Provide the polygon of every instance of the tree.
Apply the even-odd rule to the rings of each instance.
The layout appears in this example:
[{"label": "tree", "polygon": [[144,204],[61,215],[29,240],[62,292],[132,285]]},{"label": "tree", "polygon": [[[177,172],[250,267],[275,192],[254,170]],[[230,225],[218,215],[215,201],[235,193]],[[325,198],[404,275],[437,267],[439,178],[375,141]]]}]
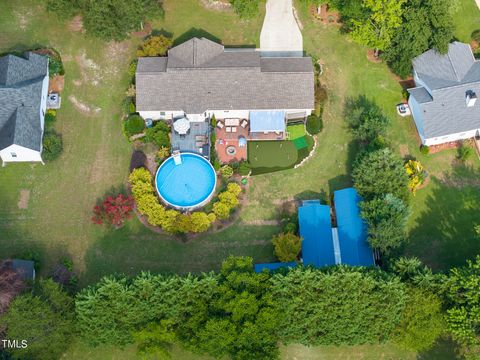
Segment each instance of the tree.
[{"label": "tree", "polygon": [[405,230],[406,225],[410,211],[404,202],[390,193],[382,197],[378,197],[371,200],[360,203],[361,215],[368,225],[368,241],[372,247],[386,253],[402,245],[406,239]]},{"label": "tree", "polygon": [[300,253],[302,240],[301,238],[290,232],[282,233],[278,235],[273,237],[272,241],[274,248],[274,253],[277,258],[282,262],[288,262],[295,261]]},{"label": "tree", "polygon": [[249,19],[254,17],[258,14],[259,0],[230,0],[230,4],[231,4],[234,10],[239,16],[240,18],[245,19]]},{"label": "tree", "polygon": [[83,15],[84,26],[87,32],[104,40],[113,40],[120,41],[125,39],[129,33],[140,29],[147,16],[152,17],[162,12],[158,1],[154,0],[115,0],[113,3],[112,0],[86,0],[81,3],[81,12]]},{"label": "tree", "polygon": [[137,51],[137,57],[151,57],[162,56],[166,55],[168,49],[172,46],[173,42],[172,39],[166,37],[162,35],[156,36],[151,36],[141,44],[140,48]]},{"label": "tree", "polygon": [[448,328],[454,339],[467,348],[468,352],[473,353],[480,352],[480,255],[473,261],[467,260],[467,266],[452,269],[450,275],[450,285],[447,295],[450,305],[447,311],[447,322]]},{"label": "tree", "polygon": [[383,57],[394,72],[404,78],[411,74],[412,66],[412,59],[417,56],[430,49],[435,49],[442,53],[446,53],[448,49],[448,45],[452,39],[454,34],[454,24],[451,10],[452,6],[452,0],[409,0],[404,7],[402,26],[397,29],[390,45],[384,52]]},{"label": "tree", "polygon": [[353,20],[353,29],[351,34],[353,39],[361,44],[368,46],[375,49],[375,56],[378,56],[379,51],[384,51],[389,46],[396,29],[402,25],[402,7],[406,0],[363,0],[363,7],[369,10],[369,14],[367,20]]},{"label": "tree", "polygon": [[43,143],[42,158],[47,161],[53,161],[59,157],[63,150],[63,142],[61,136],[54,131],[50,131],[44,134]]},{"label": "tree", "polygon": [[410,288],[407,293],[407,302],[402,316],[402,320],[395,332],[394,339],[396,343],[410,351],[420,352],[425,351],[431,348],[442,333],[444,328],[442,308],[442,303],[439,297],[432,293],[421,289]]},{"label": "tree", "polygon": [[323,270],[300,267],[290,269],[287,274],[274,274],[271,279],[272,287],[272,296],[281,315],[278,329],[280,340],[286,344],[299,343],[307,346],[326,345],[351,345],[382,342],[390,339],[394,331],[400,322],[405,302],[405,286],[397,278],[382,271],[367,271],[360,268],[353,268],[342,266]]},{"label": "tree", "polygon": [[364,96],[360,96],[359,98],[349,101],[347,108],[346,120],[352,130],[352,132],[359,141],[368,144],[381,136],[382,137],[386,135],[386,131],[389,124],[389,119],[384,116],[380,108],[373,102],[369,100]]},{"label": "tree", "polygon": [[323,122],[321,116],[318,116],[314,114],[307,116],[306,125],[306,129],[309,134],[314,135],[318,134],[322,129],[323,127]]},{"label": "tree", "polygon": [[135,114],[128,117],[124,124],[124,128],[125,132],[129,137],[133,135],[138,134],[143,132],[145,128],[145,122],[141,116],[136,114]]},{"label": "tree", "polygon": [[108,196],[104,199],[100,205],[96,205],[93,210],[94,214],[92,221],[96,224],[102,225],[103,224],[107,224],[117,228],[123,226],[126,221],[130,218],[133,210],[133,198],[130,196],[126,196],[122,194],[118,194],[117,196]]},{"label": "tree", "polygon": [[176,342],[176,336],[174,330],[174,324],[173,320],[162,320],[158,323],[150,323],[141,329],[133,333],[133,338],[137,344],[138,354],[145,358],[149,358],[153,357],[156,359],[170,359],[171,357],[170,353],[172,345]]},{"label": "tree", "polygon": [[68,348],[74,336],[74,316],[73,299],[56,284],[51,280],[40,280],[32,293],[27,293],[16,297],[10,305],[9,309],[0,319],[0,327],[6,327],[6,339],[23,339],[27,341],[28,347],[10,349],[15,358],[44,360],[59,359]]},{"label": "tree", "polygon": [[402,159],[387,148],[377,150],[366,154],[362,156],[355,162],[352,174],[354,185],[361,196],[366,200],[370,200],[377,196],[381,196],[389,193],[403,200],[408,200],[408,178],[404,168]]}]

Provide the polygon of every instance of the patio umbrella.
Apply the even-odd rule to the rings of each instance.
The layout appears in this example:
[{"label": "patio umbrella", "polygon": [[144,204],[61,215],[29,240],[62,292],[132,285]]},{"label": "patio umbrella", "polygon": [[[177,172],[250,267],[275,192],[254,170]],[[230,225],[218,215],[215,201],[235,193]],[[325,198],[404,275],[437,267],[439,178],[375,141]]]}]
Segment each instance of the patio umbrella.
[{"label": "patio umbrella", "polygon": [[174,122],[173,126],[175,131],[180,134],[183,135],[187,133],[190,128],[190,123],[188,119],[186,118],[182,118]]}]

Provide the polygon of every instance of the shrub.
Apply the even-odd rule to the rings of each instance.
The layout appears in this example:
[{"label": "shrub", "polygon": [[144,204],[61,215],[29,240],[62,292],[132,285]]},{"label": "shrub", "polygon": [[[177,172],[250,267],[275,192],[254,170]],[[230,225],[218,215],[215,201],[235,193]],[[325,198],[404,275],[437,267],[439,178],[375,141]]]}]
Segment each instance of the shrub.
[{"label": "shrub", "polygon": [[307,117],[306,125],[306,129],[309,134],[314,135],[318,134],[321,130],[322,130],[323,126],[322,118],[313,114]]},{"label": "shrub", "polygon": [[229,209],[231,209],[235,208],[238,204],[238,200],[237,196],[234,193],[227,191],[220,193],[218,197],[219,197],[220,202],[224,203]]},{"label": "shrub", "polygon": [[237,196],[241,193],[242,189],[241,188],[237,183],[232,182],[227,185],[227,191]]},{"label": "shrub", "polygon": [[244,161],[239,164],[238,173],[243,176],[247,176],[250,172],[251,169],[249,163],[246,161]]},{"label": "shrub", "polygon": [[170,148],[170,129],[168,125],[163,121],[159,121],[153,127],[146,130],[146,135],[144,138],[144,142],[151,142],[155,143],[159,147],[165,147]]},{"label": "shrub", "polygon": [[138,65],[138,61],[139,60],[135,59],[129,64],[128,73],[129,75],[133,77],[136,75],[137,65]]},{"label": "shrub", "polygon": [[53,77],[57,75],[64,75],[65,73],[62,61],[61,62],[60,56],[48,55],[49,59],[49,77]]},{"label": "shrub", "polygon": [[467,142],[462,142],[462,145],[458,148],[457,153],[457,159],[461,161],[461,162],[465,162],[471,157],[472,153],[472,149]]},{"label": "shrub", "polygon": [[134,84],[130,84],[125,93],[126,96],[130,98],[131,98],[135,97],[136,93],[136,86]]},{"label": "shrub", "polygon": [[221,167],[221,164],[219,160],[217,159],[216,158],[213,162],[213,166],[215,170],[215,171],[219,171]]},{"label": "shrub", "polygon": [[145,128],[145,123],[143,119],[140,115],[132,115],[125,121],[124,126],[125,132],[128,136],[129,137],[136,134],[142,133]]},{"label": "shrub", "polygon": [[230,209],[225,203],[221,202],[215,202],[213,206],[213,212],[217,218],[223,220],[228,218],[230,214]]},{"label": "shrub", "polygon": [[149,57],[164,56],[167,52],[167,50],[171,47],[173,43],[172,39],[166,37],[162,35],[155,36],[151,36],[143,42],[143,43],[137,51],[137,57]]},{"label": "shrub", "polygon": [[166,147],[162,147],[158,150],[157,154],[157,158],[160,160],[162,160],[170,156],[170,148]]},{"label": "shrub", "polygon": [[130,114],[132,114],[136,112],[136,107],[134,102],[132,101],[131,100],[128,107],[130,108],[128,109]]},{"label": "shrub", "polygon": [[96,224],[100,225],[105,224],[110,225],[117,228],[123,226],[126,221],[130,218],[133,210],[133,198],[130,196],[126,196],[122,194],[118,194],[117,196],[109,196],[104,199],[100,205],[96,205],[93,210],[94,214],[92,221]]},{"label": "shrub", "polygon": [[430,151],[429,147],[425,145],[421,145],[420,150],[421,153],[425,155],[428,155]]},{"label": "shrub", "polygon": [[301,238],[290,232],[286,233],[282,233],[278,235],[273,237],[272,241],[274,248],[274,253],[277,258],[282,262],[288,262],[295,261],[299,253],[300,253],[302,240]]},{"label": "shrub", "polygon": [[221,167],[221,173],[223,178],[225,179],[229,179],[233,174],[233,169],[232,167],[228,165],[225,165]]},{"label": "shrub", "polygon": [[418,187],[424,182],[425,178],[425,171],[422,165],[419,161],[409,160],[405,165],[406,172],[409,177],[408,185],[409,189],[414,195]]},{"label": "shrub", "polygon": [[42,158],[47,161],[53,161],[59,157],[63,150],[63,142],[61,136],[53,131],[44,134],[43,141],[43,145]]}]

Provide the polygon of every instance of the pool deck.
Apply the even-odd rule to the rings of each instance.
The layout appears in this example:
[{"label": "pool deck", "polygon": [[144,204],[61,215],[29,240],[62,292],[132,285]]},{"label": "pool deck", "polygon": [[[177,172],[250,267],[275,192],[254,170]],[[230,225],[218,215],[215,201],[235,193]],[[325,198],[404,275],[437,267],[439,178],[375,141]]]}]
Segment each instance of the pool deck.
[{"label": "pool deck", "polygon": [[[210,126],[208,122],[191,122],[191,127],[189,131],[186,135],[180,135],[172,129],[171,139],[172,149],[174,150],[187,151],[199,154],[209,158],[210,148],[210,141],[209,136]],[[202,146],[198,146],[201,141],[196,138],[198,136],[204,136],[206,140]]]}]

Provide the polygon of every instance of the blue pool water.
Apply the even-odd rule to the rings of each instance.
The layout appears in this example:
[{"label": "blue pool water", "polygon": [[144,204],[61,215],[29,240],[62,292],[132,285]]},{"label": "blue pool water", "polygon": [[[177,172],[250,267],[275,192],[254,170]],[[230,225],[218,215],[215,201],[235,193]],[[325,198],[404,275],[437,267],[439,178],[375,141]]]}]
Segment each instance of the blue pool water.
[{"label": "blue pool water", "polygon": [[160,196],[165,202],[174,207],[185,209],[193,208],[205,205],[213,194],[216,184],[216,174],[211,164],[206,159],[199,155],[191,153],[181,153],[181,158],[182,164],[176,165],[173,156],[164,161],[159,168],[156,175],[156,185],[157,191]]}]

